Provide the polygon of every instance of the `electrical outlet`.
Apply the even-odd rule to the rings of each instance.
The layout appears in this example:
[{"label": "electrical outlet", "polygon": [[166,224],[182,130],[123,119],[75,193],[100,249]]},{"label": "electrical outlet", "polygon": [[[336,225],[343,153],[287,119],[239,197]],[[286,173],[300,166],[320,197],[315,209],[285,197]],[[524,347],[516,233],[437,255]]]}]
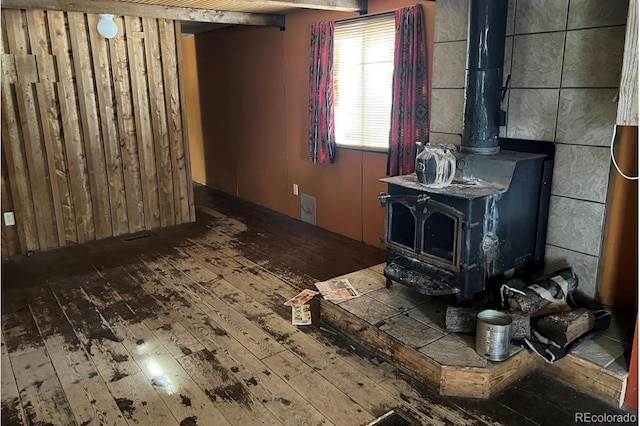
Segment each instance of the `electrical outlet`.
[{"label": "electrical outlet", "polygon": [[298,194],[299,196],[299,189],[298,184],[295,184],[294,182],[293,187],[293,194],[297,196]]},{"label": "electrical outlet", "polygon": [[14,226],[15,224],[15,217],[13,212],[5,212],[3,215],[5,226]]}]

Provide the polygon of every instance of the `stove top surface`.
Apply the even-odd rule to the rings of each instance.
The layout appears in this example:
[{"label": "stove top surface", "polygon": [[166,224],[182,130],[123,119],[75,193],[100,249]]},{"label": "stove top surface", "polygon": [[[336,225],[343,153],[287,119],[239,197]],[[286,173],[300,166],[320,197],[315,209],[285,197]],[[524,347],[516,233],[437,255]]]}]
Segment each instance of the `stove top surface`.
[{"label": "stove top surface", "polygon": [[511,151],[503,151],[494,155],[482,155],[454,152],[458,165],[453,183],[448,186],[440,188],[429,187],[419,182],[415,173],[407,175],[397,176],[380,179],[381,182],[397,185],[415,190],[429,193],[446,195],[466,199],[475,199],[503,193],[509,189],[517,163],[521,161],[544,158],[545,155]]}]

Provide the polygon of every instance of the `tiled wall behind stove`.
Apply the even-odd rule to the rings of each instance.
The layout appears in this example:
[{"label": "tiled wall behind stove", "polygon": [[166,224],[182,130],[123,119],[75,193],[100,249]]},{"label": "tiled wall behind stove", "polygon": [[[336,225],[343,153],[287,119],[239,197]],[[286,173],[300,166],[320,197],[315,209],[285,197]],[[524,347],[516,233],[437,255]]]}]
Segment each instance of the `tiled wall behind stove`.
[{"label": "tiled wall behind stove", "polygon": [[[509,0],[504,80],[511,71],[511,84],[504,103],[507,114],[507,126],[500,129],[503,137],[552,141],[557,144],[546,252],[547,269],[551,270],[569,264],[579,274],[581,290],[592,297],[596,294],[610,165],[609,148],[616,116],[617,95],[622,63],[628,0]],[[431,130],[431,142],[460,144],[464,99],[468,0],[438,0],[436,4]]]}]

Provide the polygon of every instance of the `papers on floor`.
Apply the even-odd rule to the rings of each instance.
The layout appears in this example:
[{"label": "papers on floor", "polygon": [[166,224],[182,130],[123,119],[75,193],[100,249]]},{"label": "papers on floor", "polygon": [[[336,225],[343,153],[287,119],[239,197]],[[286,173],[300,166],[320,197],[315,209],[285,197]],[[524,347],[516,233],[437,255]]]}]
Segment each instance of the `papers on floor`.
[{"label": "papers on floor", "polygon": [[292,325],[312,325],[311,311],[311,307],[307,304],[318,292],[308,289],[304,289],[301,293],[286,301],[284,305],[292,307]]},{"label": "papers on floor", "polygon": [[304,305],[292,305],[292,325],[311,325],[312,323],[311,313],[311,309],[310,305],[302,304]]},{"label": "papers on floor", "polygon": [[316,295],[319,293],[310,289],[306,289],[294,297],[290,299],[284,303],[285,306],[304,305]]},{"label": "papers on floor", "polygon": [[336,302],[351,299],[360,296],[360,293],[353,287],[348,279],[342,278],[336,278],[327,281],[315,283],[316,287],[325,299]]}]

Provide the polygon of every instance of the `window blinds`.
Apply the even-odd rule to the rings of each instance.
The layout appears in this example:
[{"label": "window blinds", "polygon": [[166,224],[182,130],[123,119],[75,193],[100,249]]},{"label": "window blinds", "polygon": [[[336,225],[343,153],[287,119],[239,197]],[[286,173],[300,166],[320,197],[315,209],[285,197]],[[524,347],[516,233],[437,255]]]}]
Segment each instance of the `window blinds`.
[{"label": "window blinds", "polygon": [[388,150],[392,93],[393,59],[394,52],[395,31],[394,14],[336,24],[334,39],[334,104],[336,139],[338,145],[380,150]]}]

